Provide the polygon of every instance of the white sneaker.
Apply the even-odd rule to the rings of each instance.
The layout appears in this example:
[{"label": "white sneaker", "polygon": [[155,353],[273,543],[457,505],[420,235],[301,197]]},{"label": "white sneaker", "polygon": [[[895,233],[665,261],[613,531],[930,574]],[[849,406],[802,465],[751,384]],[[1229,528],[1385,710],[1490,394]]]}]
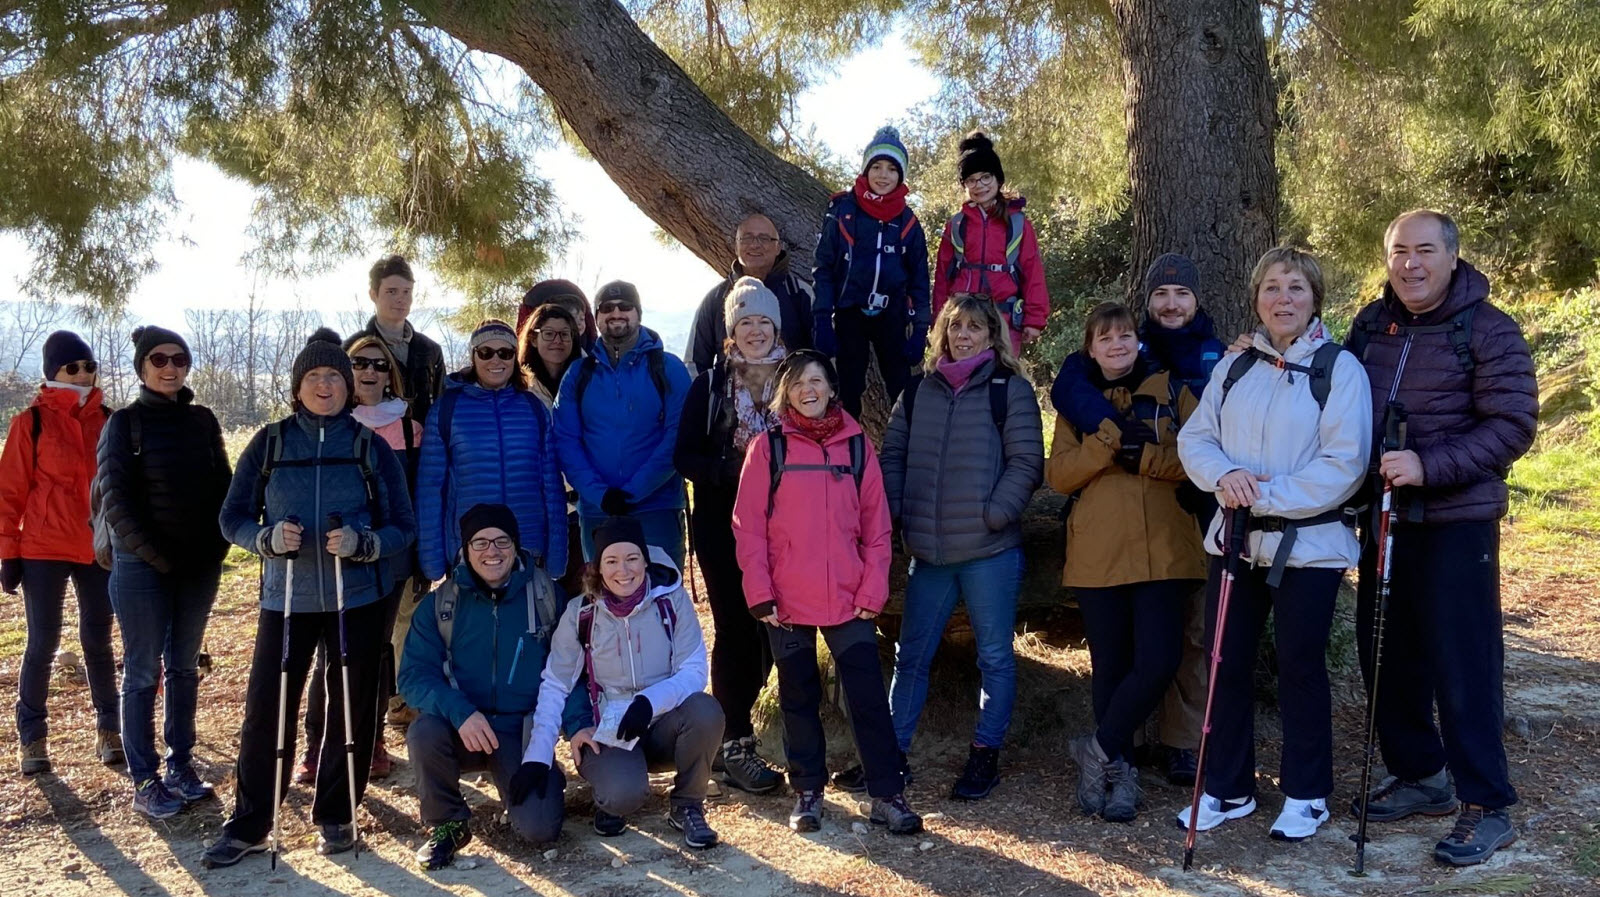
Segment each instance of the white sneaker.
[{"label": "white sneaker", "polygon": [[1314,835],[1322,823],[1330,817],[1324,799],[1306,800],[1286,798],[1284,807],[1271,828],[1270,837],[1276,840],[1294,842],[1302,841]]},{"label": "white sneaker", "polygon": [[[1256,808],[1256,803],[1253,797],[1225,800],[1203,793],[1199,807],[1197,831],[1208,831],[1229,820],[1241,818],[1250,815]],[[1176,816],[1177,827],[1188,830],[1191,807],[1186,806]]]}]

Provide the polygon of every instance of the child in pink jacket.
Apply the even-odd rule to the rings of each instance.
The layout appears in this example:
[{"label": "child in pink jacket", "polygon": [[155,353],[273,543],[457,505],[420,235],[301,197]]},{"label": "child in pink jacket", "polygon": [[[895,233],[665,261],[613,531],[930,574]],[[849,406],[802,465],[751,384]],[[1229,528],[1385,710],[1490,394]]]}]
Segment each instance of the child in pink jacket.
[{"label": "child in pink jacket", "polygon": [[796,832],[818,831],[822,814],[822,790],[827,780],[825,736],[819,715],[822,687],[816,652],[817,633],[825,638],[844,688],[872,802],[870,821],[900,835],[922,831],[922,820],[903,800],[905,760],[895,739],[878,657],[876,627],[872,622],[887,601],[892,532],[881,471],[875,452],[856,421],[839,406],[837,374],[827,357],[810,349],[789,354],[780,367],[773,406],[781,424],[751,440],[742,471],[733,516],[736,550],[750,612],[766,624],[778,673],[790,782],[798,797],[788,823]]}]

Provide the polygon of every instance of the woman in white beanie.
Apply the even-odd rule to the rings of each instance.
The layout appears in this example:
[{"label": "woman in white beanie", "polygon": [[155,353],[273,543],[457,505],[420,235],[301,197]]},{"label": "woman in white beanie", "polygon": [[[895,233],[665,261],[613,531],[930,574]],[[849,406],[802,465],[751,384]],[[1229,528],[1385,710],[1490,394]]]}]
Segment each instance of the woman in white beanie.
[{"label": "woman in white beanie", "polygon": [[770,409],[778,364],[785,356],[780,305],[776,295],[757,278],[745,275],[737,280],[725,298],[724,317],[729,337],[721,354],[726,362],[701,372],[688,391],[673,458],[676,469],[694,485],[690,530],[713,616],[715,637],[710,670],[712,690],[727,718],[718,762],[729,785],[754,793],[768,793],[782,784],[782,777],[759,757],[750,712],[772,666],[770,647],[759,622],[748,611],[730,523],[742,464],[751,439],[778,423]]}]

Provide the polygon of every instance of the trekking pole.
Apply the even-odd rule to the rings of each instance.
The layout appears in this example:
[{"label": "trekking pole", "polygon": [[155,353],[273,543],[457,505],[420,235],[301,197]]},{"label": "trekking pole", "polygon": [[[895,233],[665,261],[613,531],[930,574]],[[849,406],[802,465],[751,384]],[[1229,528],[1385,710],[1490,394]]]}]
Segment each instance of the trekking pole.
[{"label": "trekking pole", "polygon": [[[1372,639],[1372,670],[1368,697],[1363,770],[1360,794],[1361,807],[1357,832],[1351,836],[1357,845],[1355,864],[1350,873],[1355,876],[1365,876],[1364,868],[1372,773],[1376,751],[1376,715],[1387,605],[1389,600],[1392,564],[1394,511],[1392,482],[1386,476],[1383,483],[1376,546],[1375,571],[1378,577]],[[1384,443],[1384,452],[1404,450],[1407,424],[1398,406],[1391,403]]]},{"label": "trekking pole", "polygon": [[[273,801],[272,843],[270,865],[274,871],[281,844],[280,813],[283,793],[283,775],[288,752],[286,745],[286,728],[288,713],[287,696],[290,656],[290,623],[293,591],[292,587],[294,562],[298,555],[298,550],[284,553],[285,565],[284,609],[282,623],[282,645],[280,661],[279,704]],[[298,518],[292,515],[285,518],[286,522],[298,524]]]},{"label": "trekking pole", "polygon": [[1243,545],[1248,532],[1249,507],[1238,507],[1228,512],[1224,519],[1223,531],[1224,551],[1224,570],[1221,577],[1212,643],[1206,701],[1203,715],[1202,730],[1197,757],[1197,769],[1191,803],[1191,811],[1184,844],[1183,871],[1191,869],[1197,831],[1198,814],[1204,787],[1208,741],[1213,709],[1218,669],[1220,665],[1225,623],[1238,561],[1243,552]]},{"label": "trekking pole", "polygon": [[[356,762],[349,669],[345,615],[345,598],[342,577],[342,558],[335,554],[334,566],[341,678],[346,760],[354,856],[359,857],[359,829],[357,819],[357,790],[355,766]],[[341,514],[333,513],[328,516],[329,531],[335,531],[343,527]]]},{"label": "trekking pole", "polygon": [[[692,519],[692,502],[686,486],[685,528],[687,536],[688,562],[686,566],[698,572],[698,555],[695,549],[695,543]],[[695,581],[695,577],[691,570],[685,570],[684,575],[688,581],[692,602],[698,605],[701,600]]]}]

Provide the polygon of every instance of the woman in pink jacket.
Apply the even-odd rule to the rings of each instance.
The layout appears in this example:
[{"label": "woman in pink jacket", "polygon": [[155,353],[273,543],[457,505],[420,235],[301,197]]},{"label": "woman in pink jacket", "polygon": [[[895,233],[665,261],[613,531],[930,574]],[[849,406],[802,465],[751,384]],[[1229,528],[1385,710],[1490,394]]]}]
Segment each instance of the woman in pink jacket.
[{"label": "woman in pink jacket", "polygon": [[823,686],[817,664],[816,637],[819,631],[827,643],[846,696],[872,802],[870,820],[899,835],[921,831],[923,820],[904,802],[904,760],[895,738],[879,660],[875,619],[887,600],[892,531],[882,476],[875,452],[856,421],[837,404],[838,384],[835,369],[825,355],[802,349],[787,356],[778,369],[773,409],[781,423],[751,440],[740,477],[732,522],[746,599],[753,615],[766,624],[778,673],[790,783],[798,795],[789,826],[800,833],[820,829],[822,792],[827,779],[825,737],[819,714]]},{"label": "woman in pink jacket", "polygon": [[989,295],[1007,322],[1015,351],[1020,355],[1023,345],[1038,338],[1048,320],[1050,305],[1042,260],[1034,228],[1023,212],[1027,200],[1006,189],[1003,167],[988,135],[974,130],[959,143],[958,174],[968,201],[946,222],[938,249],[932,295],[932,313],[937,317],[946,300],[956,292]]}]

